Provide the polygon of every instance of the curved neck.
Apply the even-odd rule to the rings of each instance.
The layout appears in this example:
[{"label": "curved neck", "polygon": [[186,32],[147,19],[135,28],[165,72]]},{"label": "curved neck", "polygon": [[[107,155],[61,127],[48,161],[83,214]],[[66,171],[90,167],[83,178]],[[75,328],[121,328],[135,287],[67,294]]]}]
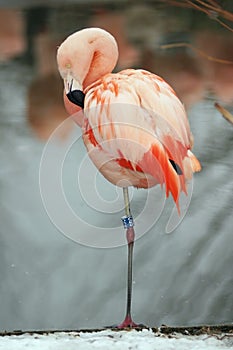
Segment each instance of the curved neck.
[{"label": "curved neck", "polygon": [[83,80],[83,87],[84,89],[91,84],[105,75],[112,72],[112,71],[116,65],[118,58],[118,50],[117,45],[115,40],[108,32],[103,35],[93,36],[91,32],[88,40],[89,46],[90,59],[89,68]]}]

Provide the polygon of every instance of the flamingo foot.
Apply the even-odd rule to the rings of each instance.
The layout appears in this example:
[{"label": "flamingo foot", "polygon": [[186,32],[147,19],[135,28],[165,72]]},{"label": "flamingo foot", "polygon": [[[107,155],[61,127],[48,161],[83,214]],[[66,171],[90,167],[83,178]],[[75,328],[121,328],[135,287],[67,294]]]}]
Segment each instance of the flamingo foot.
[{"label": "flamingo foot", "polygon": [[123,322],[119,324],[116,328],[120,329],[129,328],[137,328],[143,326],[139,324],[137,324],[134,322],[133,321],[130,315],[126,315],[126,316]]}]

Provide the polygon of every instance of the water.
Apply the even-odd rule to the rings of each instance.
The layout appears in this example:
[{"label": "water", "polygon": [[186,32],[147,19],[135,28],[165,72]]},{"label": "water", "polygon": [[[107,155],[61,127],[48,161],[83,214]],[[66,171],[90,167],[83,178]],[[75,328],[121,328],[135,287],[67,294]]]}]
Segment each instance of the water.
[{"label": "water", "polygon": [[[27,108],[26,95],[29,84],[35,74],[35,67],[18,59],[0,65],[1,92],[0,139],[1,171],[0,176],[1,210],[0,241],[0,306],[0,329],[46,329],[91,328],[114,324],[122,321],[125,312],[126,246],[108,249],[94,248],[78,244],[64,236],[51,222],[42,203],[39,185],[39,166],[45,142],[37,139],[25,119]],[[149,232],[135,242],[134,267],[133,315],[136,322],[143,323],[150,326],[169,325],[189,325],[227,323],[233,323],[233,306],[232,295],[233,283],[232,268],[233,260],[232,245],[233,241],[232,228],[232,200],[233,128],[220,115],[214,107],[215,95],[204,94],[207,98],[195,102],[189,109],[189,119],[195,139],[194,152],[202,163],[202,171],[194,176],[194,188],[190,206],[184,220],[172,234],[165,234],[166,224],[173,206],[172,201],[168,200],[162,215]],[[76,178],[77,171],[76,154],[81,158],[85,156],[85,149],[75,145],[69,154],[65,170],[64,181],[65,190],[75,211],[96,225],[102,227],[116,226],[120,214],[106,215],[102,213],[88,214],[90,209],[75,189],[77,185]],[[106,184],[105,179],[99,178],[98,183],[104,197],[111,201],[117,193],[114,187]],[[132,210],[137,213],[144,204],[145,191],[137,193]],[[232,112],[232,102],[228,102],[228,107]],[[109,195],[111,189],[114,196]]]}]

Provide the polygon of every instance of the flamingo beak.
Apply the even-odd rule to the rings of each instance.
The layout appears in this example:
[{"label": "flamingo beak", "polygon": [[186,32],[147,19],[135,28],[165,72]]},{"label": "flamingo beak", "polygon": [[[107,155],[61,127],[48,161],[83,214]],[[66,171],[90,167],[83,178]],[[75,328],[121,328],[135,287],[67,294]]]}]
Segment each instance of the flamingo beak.
[{"label": "flamingo beak", "polygon": [[67,78],[64,79],[64,83],[66,95],[69,100],[69,101],[82,108],[84,108],[84,101],[85,95],[82,90],[82,85],[70,75],[68,75]]}]

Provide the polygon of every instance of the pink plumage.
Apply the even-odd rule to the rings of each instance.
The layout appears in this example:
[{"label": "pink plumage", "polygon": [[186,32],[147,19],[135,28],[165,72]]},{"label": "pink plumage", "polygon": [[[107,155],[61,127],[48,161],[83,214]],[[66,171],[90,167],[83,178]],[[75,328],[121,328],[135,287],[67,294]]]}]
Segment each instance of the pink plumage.
[{"label": "pink plumage", "polygon": [[[191,151],[193,140],[186,114],[183,106],[173,89],[159,76],[144,70],[127,69],[117,73],[112,73],[118,58],[118,51],[117,44],[113,36],[104,30],[97,28],[87,28],[73,34],[62,43],[57,52],[57,60],[60,73],[64,81],[65,91],[64,98],[66,107],[70,115],[83,108],[83,118],[79,117],[78,123],[83,129],[83,140],[92,161],[107,180],[116,185],[125,188],[131,185],[140,188],[148,188],[158,184],[165,185],[166,195],[171,193],[179,211],[179,196],[182,191],[186,193],[186,181],[191,178],[193,173],[201,169],[200,163]],[[130,308],[122,325],[136,325],[131,321]],[[133,240],[128,238],[128,245],[132,244]]]},{"label": "pink plumage", "polygon": [[[186,180],[191,178],[193,172],[200,170],[200,164],[191,151],[193,140],[188,121],[184,108],[174,91],[161,77],[147,71],[129,69],[116,73],[111,73],[117,61],[118,55],[117,45],[114,38],[104,30],[97,28],[88,28],[75,33],[67,38],[58,49],[58,64],[59,70],[65,82],[66,92],[70,91],[71,83],[76,86],[74,80],[85,95],[84,106],[83,139],[92,160],[103,175],[112,183],[122,187],[127,183],[140,188],[145,188],[165,183],[167,195],[171,192],[175,202],[178,206],[179,195],[182,190],[186,192]],[[65,104],[69,112],[72,114],[79,109],[65,97]],[[180,169],[179,175],[176,169]]]}]

